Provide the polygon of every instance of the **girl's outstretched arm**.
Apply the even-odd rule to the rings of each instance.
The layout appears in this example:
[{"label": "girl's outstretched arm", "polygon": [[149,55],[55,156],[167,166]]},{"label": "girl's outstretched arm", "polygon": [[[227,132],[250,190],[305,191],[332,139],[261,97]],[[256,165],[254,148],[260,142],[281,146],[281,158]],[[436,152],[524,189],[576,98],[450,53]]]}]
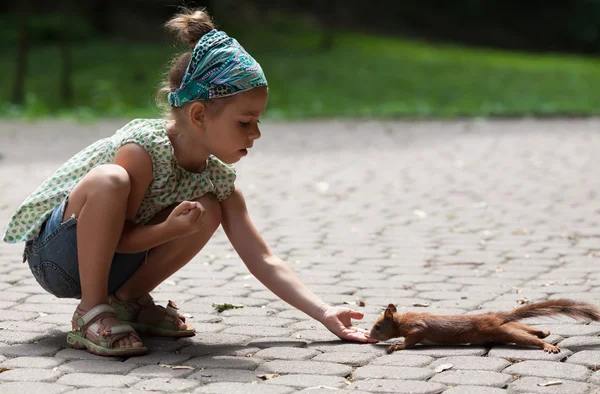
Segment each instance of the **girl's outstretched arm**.
[{"label": "girl's outstretched arm", "polygon": [[331,307],[321,300],[304,285],[289,266],[271,252],[250,219],[247,210],[244,198],[237,186],[233,193],[221,203],[222,211],[222,224],[225,232],[233,246],[252,274],[269,289],[284,301],[324,324],[331,332],[343,339],[365,342],[375,342],[375,340],[366,337],[364,332],[351,325],[351,319],[362,319],[363,313],[342,307]]}]

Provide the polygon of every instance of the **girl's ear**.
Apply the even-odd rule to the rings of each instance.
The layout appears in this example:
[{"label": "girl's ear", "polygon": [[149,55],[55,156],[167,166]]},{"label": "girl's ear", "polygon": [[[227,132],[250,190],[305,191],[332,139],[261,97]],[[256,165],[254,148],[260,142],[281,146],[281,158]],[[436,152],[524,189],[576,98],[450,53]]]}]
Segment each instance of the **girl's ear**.
[{"label": "girl's ear", "polygon": [[194,102],[190,104],[189,115],[191,123],[198,128],[204,129],[204,126],[207,114],[206,107],[204,103],[200,102]]}]

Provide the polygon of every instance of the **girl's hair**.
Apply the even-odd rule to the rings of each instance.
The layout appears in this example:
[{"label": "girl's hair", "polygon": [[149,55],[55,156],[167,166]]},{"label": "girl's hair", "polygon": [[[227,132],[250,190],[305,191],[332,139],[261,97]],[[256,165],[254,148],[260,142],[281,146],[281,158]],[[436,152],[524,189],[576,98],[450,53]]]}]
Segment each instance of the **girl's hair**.
[{"label": "girl's hair", "polygon": [[[185,74],[188,65],[190,61],[193,49],[202,36],[214,29],[215,26],[211,18],[204,8],[195,10],[187,8],[183,8],[181,12],[173,16],[170,20],[165,23],[165,27],[177,37],[188,49],[187,51],[174,57],[170,63],[170,68],[156,95],[156,101],[158,106],[165,112],[165,116],[171,117],[178,108],[171,108],[168,102],[167,97],[168,93],[178,89]],[[226,98],[215,98],[203,101],[211,114],[215,114],[222,108],[221,102]]]}]

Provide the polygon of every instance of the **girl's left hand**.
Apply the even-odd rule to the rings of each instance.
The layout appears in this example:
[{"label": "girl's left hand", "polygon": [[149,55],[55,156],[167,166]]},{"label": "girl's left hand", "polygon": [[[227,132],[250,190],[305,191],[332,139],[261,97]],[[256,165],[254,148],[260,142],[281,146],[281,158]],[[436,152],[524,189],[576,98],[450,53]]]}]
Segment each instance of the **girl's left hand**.
[{"label": "girl's left hand", "polygon": [[342,339],[361,342],[378,342],[376,339],[369,337],[367,332],[357,327],[352,326],[351,319],[361,320],[364,316],[362,312],[343,307],[329,307],[324,313],[322,319],[320,319],[321,323],[327,327],[331,332]]}]

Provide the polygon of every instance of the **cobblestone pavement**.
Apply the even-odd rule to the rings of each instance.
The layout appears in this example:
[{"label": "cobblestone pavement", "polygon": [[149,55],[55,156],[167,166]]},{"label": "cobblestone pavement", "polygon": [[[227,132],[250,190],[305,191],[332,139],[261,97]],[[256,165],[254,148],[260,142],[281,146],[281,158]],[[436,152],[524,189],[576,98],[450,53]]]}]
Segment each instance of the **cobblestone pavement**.
[{"label": "cobblestone pavement", "polygon": [[[492,310],[508,310],[523,303],[561,297],[588,301],[600,306],[600,120],[522,121],[428,123],[310,122],[300,124],[268,123],[263,127],[263,137],[238,167],[238,180],[247,197],[250,214],[272,249],[288,262],[313,291],[331,304],[349,304],[365,312],[365,318],[355,324],[368,329],[387,303],[395,303],[400,310],[442,313],[473,313]],[[153,293],[158,302],[174,299],[199,331],[195,337],[178,340],[145,338],[151,354],[130,359],[106,359],[66,347],[65,337],[77,301],[52,298],[35,281],[21,259],[22,245],[0,245],[0,369],[0,393],[139,393],[146,392],[243,393],[336,392],[455,393],[599,393],[600,385],[600,324],[561,318],[530,319],[529,323],[553,331],[548,340],[562,347],[560,354],[547,354],[540,350],[513,346],[420,347],[386,356],[385,346],[348,343],[337,339],[318,323],[279,300],[252,277],[220,231],[201,254]],[[93,140],[112,133],[123,122],[107,121],[96,124],[60,123],[4,123],[0,128],[0,231],[16,207],[57,165]],[[217,313],[212,303],[244,303],[244,308]],[[450,369],[438,373],[441,364],[453,364]],[[561,385],[539,386],[552,381],[561,381]]]}]

